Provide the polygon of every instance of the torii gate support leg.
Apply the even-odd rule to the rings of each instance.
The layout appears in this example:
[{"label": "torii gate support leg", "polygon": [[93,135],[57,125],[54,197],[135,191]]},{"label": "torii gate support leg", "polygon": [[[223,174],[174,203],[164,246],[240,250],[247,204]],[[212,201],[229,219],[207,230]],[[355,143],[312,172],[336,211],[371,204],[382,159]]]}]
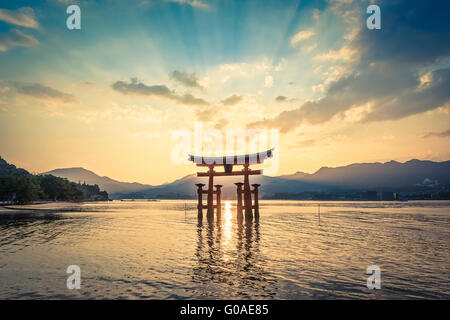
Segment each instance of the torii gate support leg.
[{"label": "torii gate support leg", "polygon": [[217,220],[220,220],[221,216],[221,189],[222,185],[215,185],[216,189],[216,208]]},{"label": "torii gate support leg", "polygon": [[213,181],[214,169],[213,171],[214,166],[209,166],[209,177],[207,197],[207,217],[208,221],[213,221],[214,219],[214,211],[213,196],[214,192],[213,187]]},{"label": "torii gate support leg", "polygon": [[259,188],[260,184],[252,184],[252,185],[254,188],[253,192],[254,196],[254,215],[256,220],[260,219],[259,218],[259,207],[258,190],[258,186]]},{"label": "torii gate support leg", "polygon": [[201,220],[203,219],[203,213],[202,209],[203,209],[202,199],[203,195],[203,191],[202,188],[206,185],[204,184],[198,183],[200,184],[196,184],[196,185],[198,188],[197,192],[198,196],[198,206],[197,204],[198,212],[198,219]]},{"label": "torii gate support leg", "polygon": [[244,200],[245,216],[246,220],[252,221],[253,217],[252,208],[251,189],[250,191],[249,176],[248,172],[249,170],[249,165],[247,164],[245,165],[244,166]]},{"label": "torii gate support leg", "polygon": [[239,182],[234,184],[237,186],[237,217],[238,221],[242,221],[243,219],[243,212],[242,195],[243,191],[242,190],[243,183]]}]

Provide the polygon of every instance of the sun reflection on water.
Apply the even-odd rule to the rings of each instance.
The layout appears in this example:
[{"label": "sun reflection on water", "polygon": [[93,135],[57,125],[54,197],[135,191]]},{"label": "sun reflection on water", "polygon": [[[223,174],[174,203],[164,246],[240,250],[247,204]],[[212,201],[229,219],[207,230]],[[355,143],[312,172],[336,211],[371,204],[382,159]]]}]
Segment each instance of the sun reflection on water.
[{"label": "sun reflection on water", "polygon": [[224,236],[225,238],[224,245],[228,245],[229,244],[232,237],[232,218],[231,205],[231,201],[225,201],[224,223]]}]

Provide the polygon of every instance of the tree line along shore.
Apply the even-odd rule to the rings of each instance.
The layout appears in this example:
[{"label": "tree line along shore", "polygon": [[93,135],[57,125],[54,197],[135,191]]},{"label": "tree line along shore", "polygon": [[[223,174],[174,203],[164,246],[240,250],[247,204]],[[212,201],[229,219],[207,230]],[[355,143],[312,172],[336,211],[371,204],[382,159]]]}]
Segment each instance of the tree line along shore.
[{"label": "tree line along shore", "polygon": [[27,204],[39,201],[105,201],[109,200],[108,192],[100,190],[99,185],[93,185],[71,182],[66,179],[50,175],[34,175],[23,169],[17,168],[13,165],[8,163],[0,156],[0,203],[17,204]]}]

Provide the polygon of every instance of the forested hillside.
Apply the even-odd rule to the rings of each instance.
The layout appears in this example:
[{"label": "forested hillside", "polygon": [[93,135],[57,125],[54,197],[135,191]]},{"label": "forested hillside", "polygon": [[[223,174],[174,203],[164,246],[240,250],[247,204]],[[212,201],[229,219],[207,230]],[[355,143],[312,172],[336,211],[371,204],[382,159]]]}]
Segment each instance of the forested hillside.
[{"label": "forested hillside", "polygon": [[61,178],[50,175],[33,175],[23,169],[17,168],[13,165],[8,163],[0,157],[0,201],[3,202],[23,204],[29,203],[35,201],[72,201],[95,200],[108,200],[108,193],[105,191],[101,191],[98,185],[90,185],[71,182],[66,179]]}]

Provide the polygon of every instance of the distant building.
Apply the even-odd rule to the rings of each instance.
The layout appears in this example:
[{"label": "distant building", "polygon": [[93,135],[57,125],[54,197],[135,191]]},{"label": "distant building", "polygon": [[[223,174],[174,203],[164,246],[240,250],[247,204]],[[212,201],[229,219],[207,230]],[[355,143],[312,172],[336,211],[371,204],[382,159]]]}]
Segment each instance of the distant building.
[{"label": "distant building", "polygon": [[396,193],[392,192],[388,192],[384,191],[382,192],[381,193],[381,200],[384,201],[392,201],[396,200]]},{"label": "distant building", "polygon": [[377,191],[365,191],[361,192],[361,200],[372,201],[377,201],[378,199],[377,195]]}]

